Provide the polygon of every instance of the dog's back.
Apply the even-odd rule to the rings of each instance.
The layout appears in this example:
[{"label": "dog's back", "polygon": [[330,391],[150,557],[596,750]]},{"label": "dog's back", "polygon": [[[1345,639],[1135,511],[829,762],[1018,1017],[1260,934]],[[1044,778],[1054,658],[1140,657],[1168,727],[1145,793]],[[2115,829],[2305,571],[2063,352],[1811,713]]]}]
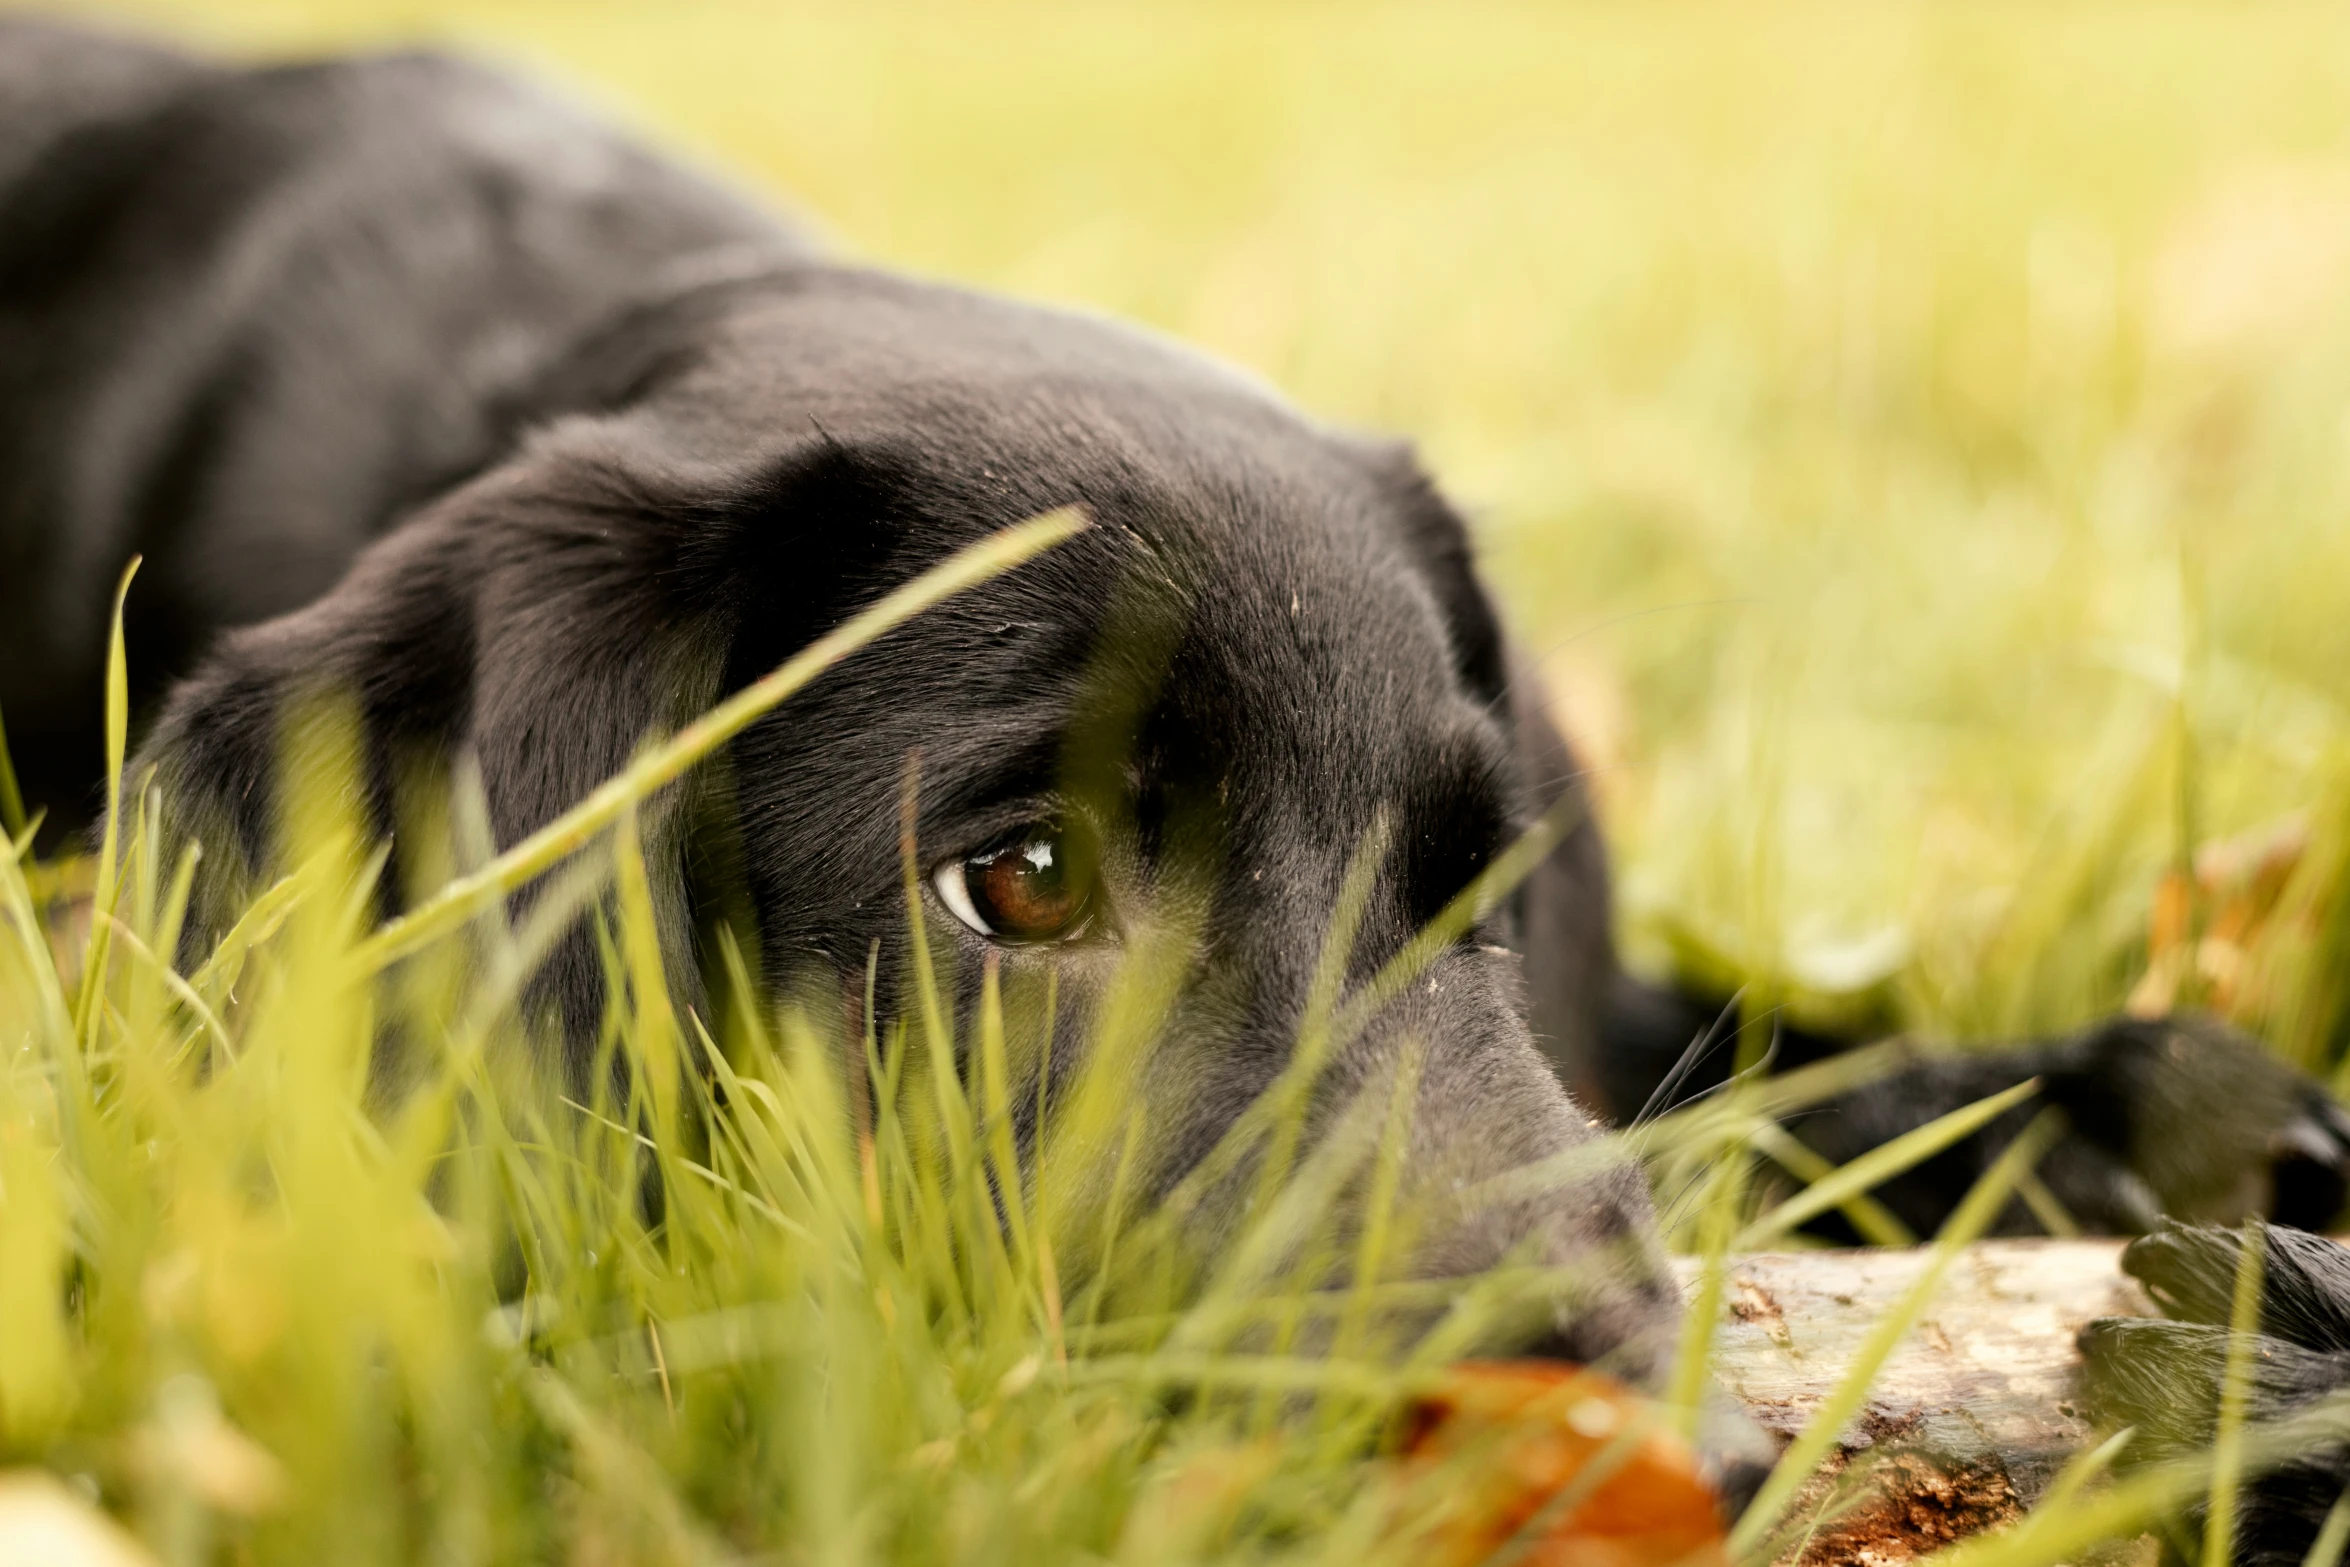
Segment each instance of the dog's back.
[{"label": "dog's back", "polygon": [[86,818],[99,765],[103,627],[114,576],[131,553],[149,558],[131,631],[135,705],[183,672],[216,632],[308,603],[337,579],[358,549],[410,504],[479,468],[510,438],[499,410],[562,353],[677,269],[722,263],[729,249],[772,255],[801,243],[755,204],[680,173],[561,101],[499,75],[438,56],[408,54],[239,71],[64,26],[0,21],[0,701],[30,797],[51,802],[55,832]]}]

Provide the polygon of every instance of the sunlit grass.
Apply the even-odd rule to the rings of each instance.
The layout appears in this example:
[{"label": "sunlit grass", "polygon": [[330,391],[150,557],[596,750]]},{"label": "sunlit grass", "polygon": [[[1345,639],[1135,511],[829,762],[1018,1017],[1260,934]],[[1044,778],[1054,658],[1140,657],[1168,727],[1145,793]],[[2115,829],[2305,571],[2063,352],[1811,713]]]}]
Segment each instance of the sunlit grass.
[{"label": "sunlit grass", "polygon": [[[494,854],[459,778],[436,852],[456,874],[401,918],[375,925],[382,856],[357,828],[349,715],[327,699],[293,713],[286,755],[284,877],[184,966],[181,933],[200,844],[168,858],[159,793],[123,772],[127,722],[120,616],[109,677],[110,813],[75,940],[72,882],[27,859],[28,830],[0,850],[0,1461],[69,1476],[166,1563],[317,1561],[1455,1562],[1479,1561],[1476,1477],[1510,1473],[1501,1435],[1399,1463],[1391,1433],[1453,1363],[1596,1277],[1510,1261],[1469,1279],[1413,1278],[1397,1175],[1414,1096],[1409,1061],[1306,1142],[1307,1093],[1334,1049],[1553,843],[1564,822],[1543,823],[1350,998],[1323,984],[1288,1072],[1168,1197],[1146,1201],[1132,1178],[1149,1108],[1132,1098],[1192,934],[1137,920],[1122,975],[1090,1023],[1025,1155],[1014,1145],[1015,1096],[1041,1095],[1055,1009],[983,972],[974,1013],[958,1017],[924,932],[912,842],[905,867],[915,988],[895,1013],[867,985],[861,1038],[825,1009],[756,993],[733,948],[723,1042],[671,994],[638,823],[665,784],[824,667],[939,599],[1069,537],[1080,523],[1054,514],[938,566],[639,759],[544,832]],[[1565,1515],[1660,1423],[1697,1430],[1724,1256],[1947,1146],[2026,1089],[1956,1114],[1758,1214],[1746,1176],[1758,1127],[1898,1059],[1864,1050],[1649,1122],[1636,1135],[1664,1181],[1696,1194],[1664,1217],[1709,1263],[1670,1389],[1526,1525]],[[1876,1328],[1728,1537],[1735,1560],[1774,1559],[1807,1525],[1787,1513],[1952,1265],[2025,1177],[2055,1128],[2045,1113],[1960,1204],[1915,1286]],[[558,931],[581,916],[596,922],[608,1000],[594,1061],[571,1072],[530,1008],[527,980]],[[2100,1501],[2111,1533],[2142,1525],[2198,1492],[2212,1463],[2192,1459]],[[1488,1183],[1496,1200],[1565,1190],[1626,1150],[1613,1135]],[[1236,1234],[1203,1255],[1187,1222],[1206,1182],[1255,1188]],[[2218,1495],[2284,1448],[2226,1422]],[[1340,902],[1359,904],[1385,849],[1374,832]],[[1342,973],[1353,932],[1341,909],[1323,969]],[[1340,1195],[1369,1171],[1368,1206],[1350,1232]],[[566,868],[514,919],[506,896]],[[2046,1542],[2027,1526],[2013,1562]]]}]

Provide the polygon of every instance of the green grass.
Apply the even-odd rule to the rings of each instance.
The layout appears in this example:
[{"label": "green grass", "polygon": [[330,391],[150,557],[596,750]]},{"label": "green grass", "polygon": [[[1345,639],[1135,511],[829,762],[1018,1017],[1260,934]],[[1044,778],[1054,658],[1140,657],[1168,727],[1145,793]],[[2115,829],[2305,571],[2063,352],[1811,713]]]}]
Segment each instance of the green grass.
[{"label": "green grass", "polygon": [[[1494,581],[1594,763],[1636,960],[1750,982],[1764,999],[1973,1039],[2064,1027],[2141,997],[2218,1003],[2307,1065],[2340,1068],[2350,994],[2350,275],[2350,18],[2317,5],[2088,0],[2056,5],[805,4],[203,0],[110,8],[244,48],[292,49],[427,36],[539,61],[892,264],[1136,316],[1249,365],[1331,419],[1410,435],[1476,519]],[[364,941],[326,859],[244,968],[164,979],[173,879],[133,827],[99,986],[30,937],[53,866],[1,871],[0,1056],[0,1436],[8,1456],[88,1478],[167,1560],[1139,1560],[1411,1558],[1361,1440],[1411,1384],[1389,1355],[1301,1363],[1244,1353],[1149,1246],[1111,1247],[1094,1295],[1036,1243],[1068,1215],[998,1227],[977,1197],[996,1158],[988,1076],[921,1076],[926,1029],[872,1047],[901,1132],[843,1144],[803,1030],[732,1042],[742,1093],[702,1105],[684,1076],[647,1149],[520,1073],[509,970],[421,962],[441,1050],[397,1106],[363,1098],[370,1001],[333,977]],[[1744,1190],[1754,1105],[1734,1104],[1657,1140],[1676,1240],[1705,1251],[1772,1220]],[[2134,1523],[2200,1481],[2137,1476],[2087,1510],[1967,1559],[2019,1567]],[[2149,950],[2162,879],[2209,845],[2283,825],[2282,886],[2215,865]],[[612,961],[637,965],[613,1047],[655,1062],[684,1043],[622,921]],[[1255,1443],[1310,1383],[1305,1442]],[[669,1176],[660,1226],[640,1209],[642,1159]],[[1261,1278],[1218,1299],[1292,1312]],[[1116,1161],[1118,1129],[1099,1125],[1083,1158]],[[529,943],[476,917],[467,940]]]}]

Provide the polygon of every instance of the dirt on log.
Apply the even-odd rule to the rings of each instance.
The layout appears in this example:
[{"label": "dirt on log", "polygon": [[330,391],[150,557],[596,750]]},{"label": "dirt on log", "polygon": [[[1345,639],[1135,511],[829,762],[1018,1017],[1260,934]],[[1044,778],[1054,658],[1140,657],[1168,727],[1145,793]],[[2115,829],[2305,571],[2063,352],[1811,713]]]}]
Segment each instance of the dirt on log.
[{"label": "dirt on log", "polygon": [[[2146,1314],[2151,1308],[2136,1284],[2118,1271],[2118,1240],[2026,1240],[1978,1243],[1951,1271],[1923,1318],[1883,1369],[1861,1413],[1841,1436],[1836,1458],[1798,1506],[1820,1520],[1799,1556],[1806,1563],[1892,1567],[1969,1534],[2011,1521],[2034,1502],[2091,1431],[2079,1402],[2077,1331],[2095,1316]],[[1782,1446],[1804,1427],[1839,1381],[1871,1329],[1909,1290],[1929,1261],[1926,1251],[1857,1249],[1746,1255],[1730,1263],[1713,1359],[1718,1380]],[[1696,1279],[1695,1259],[1679,1260],[1685,1289]]]}]

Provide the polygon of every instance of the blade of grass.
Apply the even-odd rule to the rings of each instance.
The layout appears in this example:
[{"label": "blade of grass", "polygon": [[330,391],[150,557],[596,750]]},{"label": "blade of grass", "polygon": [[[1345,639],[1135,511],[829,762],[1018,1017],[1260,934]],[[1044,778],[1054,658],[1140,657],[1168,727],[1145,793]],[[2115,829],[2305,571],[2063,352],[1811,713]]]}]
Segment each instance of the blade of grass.
[{"label": "blade of grass", "polygon": [[682,1049],[652,887],[641,836],[642,816],[631,802],[618,813],[614,841],[614,902],[617,918],[623,992],[631,1008],[630,1025],[623,1030],[624,1057],[630,1069],[632,1086],[642,1096],[659,1146],[653,1150],[657,1161],[677,1146]]},{"label": "blade of grass", "polygon": [[2057,1512],[2071,1505],[2087,1486],[2103,1478],[2135,1437],[2135,1427],[2126,1427],[2114,1433],[2096,1446],[2072,1458],[2042,1496],[2039,1508]]},{"label": "blade of grass", "polygon": [[29,826],[24,802],[8,745],[4,716],[0,714],[0,832],[12,840],[25,837]]},{"label": "blade of grass", "polygon": [[1871,1083],[1917,1062],[1924,1054],[1914,1040],[1896,1038],[1850,1050],[1783,1076],[1753,1081],[1735,1110],[1720,1097],[1683,1107],[1633,1129],[1599,1136],[1481,1183],[1466,1198],[1477,1203],[1504,1203],[1556,1193],[1590,1176],[1603,1164],[1628,1158],[1652,1159],[1673,1150],[1720,1140],[1731,1126],[1743,1131],[1755,1117],[1776,1118]]},{"label": "blade of grass", "polygon": [[111,914],[94,914],[92,918],[103,920],[113,927],[114,936],[165,988],[189,1010],[203,1032],[211,1037],[226,1059],[233,1061],[236,1052],[233,1041],[224,1025],[199,993],[140,940],[131,927]]},{"label": "blade of grass", "polygon": [[[1311,1086],[1323,1063],[1353,1040],[1372,1019],[1495,905],[1510,894],[1585,815],[1581,798],[1570,795],[1528,829],[1348,1000],[1333,1023],[1301,1032],[1300,1046],[1273,1090],[1258,1096],[1166,1197],[1159,1213],[1177,1221],[1247,1159],[1292,1109],[1294,1097]],[[1343,945],[1336,937],[1352,916],[1348,912],[1359,874],[1365,896],[1385,846],[1379,829],[1366,837],[1350,864],[1333,927],[1317,965],[1316,985],[1343,978],[1343,951],[1351,949],[1351,934]],[[1570,1157],[1585,1155],[1591,1144],[1569,1151]]]},{"label": "blade of grass", "polygon": [[1588,805],[1578,792],[1562,798],[1499,855],[1363,985],[1341,1013],[1333,1031],[1331,1050],[1344,1049],[1394,998],[1418,978],[1435,959],[1459,941],[1501,902],[1587,817]]},{"label": "blade of grass", "polygon": [[1684,1313],[1668,1401],[1682,1436],[1694,1438],[1703,1410],[1714,1336],[1719,1324],[1730,1252],[1741,1197],[1751,1164],[1744,1141],[1725,1140],[1706,1176],[1704,1205],[1700,1215],[1701,1272]]},{"label": "blade of grass", "polygon": [[1325,932],[1294,1049],[1281,1077],[1261,1096],[1272,1142],[1258,1173],[1255,1205],[1261,1210],[1287,1182],[1296,1159],[1308,1099],[1320,1078],[1331,1044],[1330,1018],[1340,995],[1373,887],[1387,856],[1390,830],[1384,810],[1366,831],[1347,865],[1333,916]]},{"label": "blade of grass", "polygon": [[2018,1196],[2027,1206],[2048,1236],[2055,1238],[2078,1238],[2082,1233],[2080,1226],[2053,1191],[2032,1171],[2018,1184]]},{"label": "blade of grass", "polygon": [[2303,1562],[2303,1567],[2340,1567],[2346,1545],[2350,1545],[2350,1492],[2346,1492],[2329,1511]]},{"label": "blade of grass", "polygon": [[2136,1427],[2123,1427],[2092,1448],[2075,1455],[2059,1473],[2027,1515],[2002,1536],[2009,1550],[2028,1551],[2039,1532],[2073,1515],[2089,1486],[2102,1480],[2136,1437]]},{"label": "blade of grass", "polygon": [[[142,561],[134,555],[121,574],[113,604],[105,687],[105,814],[92,903],[93,913],[113,914],[117,902],[121,829],[120,818],[128,723],[127,657],[123,627],[124,609],[131,583]],[[75,1016],[76,1033],[86,1049],[93,1046],[98,999],[103,990],[112,927],[93,921]]]},{"label": "blade of grass", "polygon": [[[1832,1178],[1838,1169],[1775,1122],[1757,1121],[1747,1133],[1753,1145],[1796,1178],[1815,1186]],[[1878,1201],[1864,1193],[1857,1193],[1836,1205],[1869,1245],[1904,1248],[1918,1243],[1914,1233]]]},{"label": "blade of grass", "polygon": [[[1779,1120],[1790,1112],[1847,1093],[1904,1070],[1952,1053],[1930,1048],[1907,1036],[1895,1037],[1835,1054],[1824,1060],[1755,1083],[1746,1112]],[[1712,1097],[1693,1100],[1633,1130],[1642,1149],[1667,1149],[1684,1140],[1706,1141],[1719,1135],[1709,1122],[1729,1113],[1725,1107],[1726,1089],[1716,1089]]]},{"label": "blade of grass", "polygon": [[1398,1235],[1398,1207],[1426,1048],[1416,1040],[1410,1042],[1398,1063],[1388,1093],[1388,1116],[1375,1150],[1371,1184],[1363,1214],[1346,1301],[1336,1340],[1336,1352],[1342,1357],[1361,1353],[1378,1289],[1393,1258],[1409,1254],[1405,1238]]},{"label": "blade of grass", "polygon": [[[2059,1509],[2036,1509],[2026,1523],[2006,1532],[1974,1536],[1919,1559],[1919,1567],[2046,1567],[2076,1559],[2086,1550],[2140,1534],[2208,1488],[2214,1463],[2208,1452],[2146,1467]],[[2286,1462],[2314,1447],[2339,1445],[2350,1438],[2350,1394],[2337,1393],[2274,1421],[2259,1424],[2244,1432],[2243,1461],[2247,1473]]]},{"label": "blade of grass", "polygon": [[[1044,1306],[1033,1235],[1029,1223],[1030,1203],[1013,1138],[1012,1111],[1001,987],[1000,953],[990,948],[983,968],[978,1034],[982,1119],[981,1126],[988,1158],[987,1180],[992,1183],[1010,1236],[1013,1256],[1024,1295],[1043,1317],[1051,1316]],[[1038,1293],[1028,1294],[1033,1283]]]},{"label": "blade of grass", "polygon": [[1840,1167],[1754,1221],[1737,1235],[1732,1249],[1742,1251],[1758,1250],[1821,1214],[1957,1143],[2039,1090],[2037,1078],[1950,1112],[1881,1145]]},{"label": "blade of grass", "polygon": [[2227,1348],[2212,1455],[2212,1477],[2201,1558],[2206,1567],[2227,1567],[2231,1561],[2238,1493],[2243,1474],[2245,1425],[2249,1414],[2251,1365],[2258,1344],[2260,1300],[2266,1253],[2265,1227],[2260,1217],[2248,1217],[2242,1227],[2239,1262],[2235,1277]]},{"label": "blade of grass", "polygon": [[217,997],[234,987],[244,959],[253,949],[270,940],[296,908],[306,884],[297,874],[288,874],[248,904],[205,961],[189,977],[191,985],[200,992]]}]

